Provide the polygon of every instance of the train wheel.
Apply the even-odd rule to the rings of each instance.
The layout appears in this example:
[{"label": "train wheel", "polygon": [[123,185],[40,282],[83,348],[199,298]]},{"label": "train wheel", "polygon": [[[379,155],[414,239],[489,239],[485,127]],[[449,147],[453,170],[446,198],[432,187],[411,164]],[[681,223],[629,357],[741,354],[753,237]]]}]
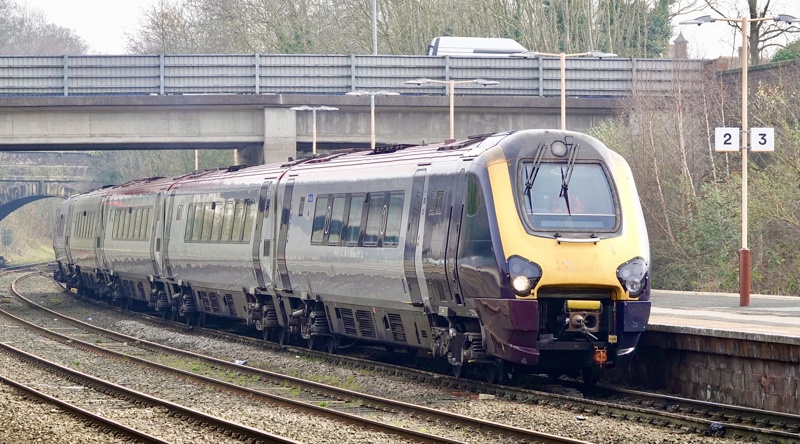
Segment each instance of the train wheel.
[{"label": "train wheel", "polygon": [[326,341],[326,351],[331,354],[335,354],[338,348],[338,340],[339,339],[334,336],[329,336]]},{"label": "train wheel", "polygon": [[503,361],[500,360],[499,362],[492,362],[486,365],[486,368],[484,376],[487,383],[492,384],[497,384],[501,383],[503,378],[504,373],[503,366],[504,368]]},{"label": "train wheel", "polygon": [[465,374],[464,370],[465,364],[461,363],[463,364],[454,364],[452,365],[453,373],[456,378],[461,378],[463,374]]},{"label": "train wheel", "polygon": [[275,336],[276,334],[277,341],[281,346],[285,346],[288,345],[289,341],[289,335],[288,330],[282,327],[278,327],[277,326]]},{"label": "train wheel", "polygon": [[316,337],[312,336],[308,338],[307,343],[307,348],[312,351],[315,350],[319,342]]},{"label": "train wheel", "polygon": [[601,371],[600,367],[596,366],[592,366],[588,367],[584,367],[581,369],[581,373],[584,389],[590,389],[594,387],[598,382],[600,377]]}]

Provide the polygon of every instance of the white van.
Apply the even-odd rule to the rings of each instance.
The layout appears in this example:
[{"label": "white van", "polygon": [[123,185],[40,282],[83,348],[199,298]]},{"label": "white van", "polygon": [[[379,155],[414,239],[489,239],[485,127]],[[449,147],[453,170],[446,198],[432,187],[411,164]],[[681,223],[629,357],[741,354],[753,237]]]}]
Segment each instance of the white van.
[{"label": "white van", "polygon": [[433,56],[443,56],[447,55],[452,56],[489,57],[507,57],[511,54],[519,53],[527,51],[523,46],[514,40],[509,38],[454,37],[445,36],[447,37],[437,37],[433,39],[428,48],[428,55]]}]

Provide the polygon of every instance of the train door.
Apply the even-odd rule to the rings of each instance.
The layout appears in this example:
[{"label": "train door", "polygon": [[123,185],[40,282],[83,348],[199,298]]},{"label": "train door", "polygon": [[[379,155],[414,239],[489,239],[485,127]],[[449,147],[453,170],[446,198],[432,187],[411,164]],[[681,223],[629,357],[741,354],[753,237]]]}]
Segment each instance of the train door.
[{"label": "train door", "polygon": [[272,227],[272,223],[274,216],[270,210],[272,206],[272,196],[270,192],[271,186],[271,182],[264,182],[261,187],[259,197],[258,218],[256,227],[256,233],[260,233],[260,242],[254,242],[253,247],[253,261],[255,276],[260,288],[265,288],[272,282],[273,270],[272,240],[273,234]]},{"label": "train door", "polygon": [[422,293],[418,280],[416,254],[417,256],[418,237],[422,205],[423,201],[426,170],[421,169],[416,171],[412,184],[410,210],[408,229],[405,239],[404,262],[404,267],[410,298],[412,302],[422,300],[426,306],[430,306],[427,292]]},{"label": "train door", "polygon": [[427,195],[427,205],[424,216],[423,250],[422,255],[423,271],[432,307],[453,305],[453,297],[451,293],[445,268],[447,251],[447,244],[450,236],[451,208],[454,197],[456,181],[454,175],[431,175],[428,180]]},{"label": "train door", "polygon": [[95,267],[101,269],[106,268],[105,259],[103,252],[104,241],[105,211],[106,207],[101,199],[97,213],[97,219],[94,227],[95,247]]},{"label": "train door", "polygon": [[449,288],[450,294],[455,303],[459,305],[464,305],[464,301],[459,284],[457,266],[458,246],[463,218],[464,207],[465,173],[463,168],[459,173],[456,183],[452,203],[448,212],[450,216],[448,224],[447,244],[445,250],[445,273]]},{"label": "train door", "polygon": [[151,258],[153,264],[154,276],[162,276],[163,269],[162,266],[162,246],[163,248],[162,239],[164,236],[164,226],[163,222],[165,219],[164,214],[165,208],[164,201],[165,201],[163,192],[159,192],[156,197],[153,226],[151,234],[151,240],[150,244]]},{"label": "train door", "polygon": [[281,215],[278,239],[277,258],[277,266],[281,281],[280,284],[284,291],[291,292],[292,288],[288,272],[286,261],[286,254],[287,238],[291,209],[294,179],[290,178],[285,185],[283,202],[281,208]]},{"label": "train door", "polygon": [[70,202],[65,210],[64,215],[66,219],[65,224],[64,243],[65,255],[68,263],[73,265],[74,261],[71,251],[71,247],[70,245],[72,230],[72,222],[74,206],[74,202]]},{"label": "train door", "polygon": [[171,227],[173,218],[175,218],[174,212],[175,193],[173,192],[166,198],[166,202],[164,206],[164,217],[162,241],[162,251],[161,256],[163,261],[162,272],[164,272],[166,277],[172,278],[172,273],[169,255],[169,251]]}]

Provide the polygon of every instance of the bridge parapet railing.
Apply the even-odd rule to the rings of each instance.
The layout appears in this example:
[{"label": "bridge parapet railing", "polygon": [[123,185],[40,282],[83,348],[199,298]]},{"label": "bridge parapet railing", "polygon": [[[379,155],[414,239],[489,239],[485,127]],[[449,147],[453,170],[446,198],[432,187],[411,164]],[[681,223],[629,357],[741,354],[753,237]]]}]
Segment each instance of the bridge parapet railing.
[{"label": "bridge parapet railing", "polygon": [[[447,85],[433,83],[415,87],[405,86],[404,81],[419,78],[458,80],[480,78],[499,81],[499,85],[488,87],[463,83],[456,90],[457,95],[487,95],[556,97],[560,95],[560,59],[549,57],[527,58],[497,58],[434,56],[306,55],[244,54],[240,55],[144,55],[0,56],[0,96],[174,95],[186,94],[341,94],[358,89],[395,91],[403,94],[440,95],[447,92]],[[566,92],[571,97],[625,97],[633,94],[662,95],[671,91],[676,80],[688,80],[687,84],[696,84],[709,64],[705,60],[568,58],[566,62]]]}]

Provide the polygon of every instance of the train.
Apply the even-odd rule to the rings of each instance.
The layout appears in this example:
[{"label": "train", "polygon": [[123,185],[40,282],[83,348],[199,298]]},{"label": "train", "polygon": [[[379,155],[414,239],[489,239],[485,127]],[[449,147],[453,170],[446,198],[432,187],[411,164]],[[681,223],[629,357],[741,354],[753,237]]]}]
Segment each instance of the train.
[{"label": "train", "polygon": [[624,158],[590,135],[564,130],[533,129],[486,134],[432,144],[383,146],[372,150],[343,150],[282,163],[201,170],[177,177],[146,178],[69,197],[57,208],[53,244],[57,266],[54,278],[79,292],[117,304],[140,304],[191,325],[204,325],[207,315],[230,319],[254,328],[267,341],[296,344],[332,353],[357,343],[382,346],[400,353],[425,351],[464,378],[466,369],[492,382],[519,374],[568,375],[593,385],[602,370],[629,362],[650,315],[650,252],[646,226],[631,169]]}]

